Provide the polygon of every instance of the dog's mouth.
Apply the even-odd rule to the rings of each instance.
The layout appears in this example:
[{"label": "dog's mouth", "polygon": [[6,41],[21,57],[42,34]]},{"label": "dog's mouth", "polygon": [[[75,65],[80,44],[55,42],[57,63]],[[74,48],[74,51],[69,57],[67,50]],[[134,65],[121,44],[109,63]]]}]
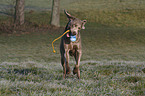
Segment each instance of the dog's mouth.
[{"label": "dog's mouth", "polygon": [[71,32],[69,33],[67,33],[66,36],[69,37],[72,42],[75,42],[76,40],[76,34],[72,34]]},{"label": "dog's mouth", "polygon": [[67,37],[76,36],[76,34],[67,33],[66,35]]},{"label": "dog's mouth", "polygon": [[67,33],[66,36],[69,37],[71,36],[69,34],[71,33]]},{"label": "dog's mouth", "polygon": [[70,32],[66,34],[67,37],[76,36],[76,33],[72,33]]}]

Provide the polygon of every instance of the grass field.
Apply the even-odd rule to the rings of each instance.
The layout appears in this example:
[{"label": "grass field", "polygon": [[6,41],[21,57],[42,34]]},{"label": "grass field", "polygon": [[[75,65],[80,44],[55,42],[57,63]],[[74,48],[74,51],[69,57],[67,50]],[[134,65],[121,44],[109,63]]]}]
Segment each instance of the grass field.
[{"label": "grass field", "polygon": [[[62,68],[60,63],[59,44],[59,40],[55,44],[55,48],[58,53],[52,53],[51,42],[52,40],[60,35],[63,29],[57,30],[49,30],[45,32],[37,32],[18,36],[14,35],[8,36],[0,36],[0,72],[0,96],[16,95],[20,95],[24,96],[27,95],[31,96],[42,95],[54,95],[52,96],[60,95],[58,96],[71,95],[69,96],[75,95],[80,96],[85,95],[89,95],[93,96],[98,95],[106,95],[113,96],[111,95],[124,96],[141,96],[145,95],[145,60],[144,62],[145,54],[145,36],[144,29],[116,28],[104,28],[106,27],[92,29],[89,24],[88,27],[86,25],[86,29],[81,32],[82,36],[83,48],[83,54],[80,67],[81,73],[81,79],[78,81],[77,77],[72,75],[65,80],[62,79]],[[72,70],[75,62],[73,58],[71,58],[70,67],[71,65]]]},{"label": "grass field", "polygon": [[[145,5],[144,7],[145,1],[143,0],[85,0],[61,0],[61,10],[66,9],[72,14],[76,17],[87,20],[86,29],[81,31],[82,42],[83,50],[83,54],[81,60],[80,68],[81,74],[81,78],[79,81],[76,76],[72,74],[63,81],[62,74],[62,67],[60,63],[60,57],[59,48],[60,40],[56,41],[54,45],[56,50],[56,54],[52,52],[51,42],[57,37],[61,35],[67,22],[65,15],[61,12],[61,28],[57,29],[49,28],[50,19],[50,12],[51,4],[51,0],[26,0],[26,7],[31,9],[25,11],[25,20],[26,24],[22,27],[23,29],[14,31],[14,33],[9,34],[5,34],[1,30],[1,26],[9,26],[13,21],[10,16],[0,15],[0,83],[0,96],[68,96],[136,96],[144,96],[145,94],[145,26]],[[70,66],[72,70],[75,63],[74,58],[70,57]],[[8,5],[10,0],[1,0],[0,5]],[[0,12],[5,10],[3,8]],[[49,3],[47,7],[47,2]],[[31,28],[26,28],[29,26]]]}]

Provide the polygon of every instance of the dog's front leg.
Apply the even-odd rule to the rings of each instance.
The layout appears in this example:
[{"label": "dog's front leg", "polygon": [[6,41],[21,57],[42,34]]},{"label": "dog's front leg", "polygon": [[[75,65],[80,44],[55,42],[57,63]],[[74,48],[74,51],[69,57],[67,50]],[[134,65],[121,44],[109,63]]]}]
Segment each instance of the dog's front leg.
[{"label": "dog's front leg", "polygon": [[69,50],[67,49],[64,51],[66,52],[65,57],[66,55],[66,74],[70,74],[71,72],[69,65]]},{"label": "dog's front leg", "polygon": [[64,55],[61,57],[61,61],[63,68],[63,78],[65,79],[66,78],[66,74],[69,74],[70,73],[69,60],[69,51],[65,51]]},{"label": "dog's front leg", "polygon": [[61,62],[63,69],[63,77],[65,80],[66,76],[66,65],[65,67],[66,63],[66,57],[64,52],[62,55],[61,53]]},{"label": "dog's front leg", "polygon": [[80,70],[79,69],[80,61],[82,53],[81,51],[76,51],[75,56],[76,64],[74,68],[73,73],[76,74],[77,72],[77,76],[79,80],[80,78]]}]

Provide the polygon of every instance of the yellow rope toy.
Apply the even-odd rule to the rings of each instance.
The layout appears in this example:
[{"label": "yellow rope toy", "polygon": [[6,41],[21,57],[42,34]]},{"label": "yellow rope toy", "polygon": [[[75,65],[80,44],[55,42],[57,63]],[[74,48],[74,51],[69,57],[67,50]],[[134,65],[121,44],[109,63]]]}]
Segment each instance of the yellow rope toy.
[{"label": "yellow rope toy", "polygon": [[53,43],[57,40],[61,38],[63,36],[71,30],[68,30],[65,32],[60,36],[54,40],[53,40],[52,44],[53,52],[56,53],[56,51],[55,51]]}]

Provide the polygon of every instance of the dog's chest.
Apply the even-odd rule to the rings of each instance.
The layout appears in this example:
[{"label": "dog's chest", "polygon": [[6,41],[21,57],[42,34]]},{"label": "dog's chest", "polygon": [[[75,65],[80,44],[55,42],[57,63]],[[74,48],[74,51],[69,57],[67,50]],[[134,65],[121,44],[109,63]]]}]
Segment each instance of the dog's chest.
[{"label": "dog's chest", "polygon": [[70,44],[66,44],[64,45],[65,49],[73,50],[74,49],[80,49],[81,45],[80,42],[74,43],[76,42],[70,42]]}]

